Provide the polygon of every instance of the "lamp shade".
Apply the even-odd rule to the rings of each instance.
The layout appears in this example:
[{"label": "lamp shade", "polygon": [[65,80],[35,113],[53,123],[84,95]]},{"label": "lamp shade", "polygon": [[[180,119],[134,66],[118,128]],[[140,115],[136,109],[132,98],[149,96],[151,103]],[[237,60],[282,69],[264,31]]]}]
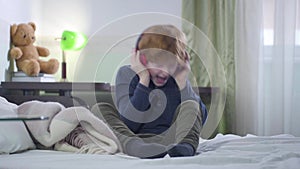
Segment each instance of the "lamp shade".
[{"label": "lamp shade", "polygon": [[86,44],[87,42],[87,38],[84,34],[77,32],[76,32],[65,30],[64,32],[63,30],[60,46],[62,50],[72,50],[74,51],[82,49]]}]

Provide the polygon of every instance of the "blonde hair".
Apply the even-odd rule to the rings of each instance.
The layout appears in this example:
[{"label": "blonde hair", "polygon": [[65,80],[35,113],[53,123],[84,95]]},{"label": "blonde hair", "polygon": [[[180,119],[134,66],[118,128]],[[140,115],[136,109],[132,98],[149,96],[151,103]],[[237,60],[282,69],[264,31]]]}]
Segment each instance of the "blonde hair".
[{"label": "blonde hair", "polygon": [[153,52],[151,55],[151,50],[144,50],[147,49],[159,49],[161,50],[170,52],[177,57],[176,59],[186,60],[186,51],[185,53],[186,46],[186,38],[183,32],[179,30],[179,29],[172,25],[155,25],[150,27],[149,27],[143,31],[138,40],[136,46],[137,50],[139,50],[146,55],[146,56],[149,61],[156,59],[154,58],[159,56],[153,56]]}]

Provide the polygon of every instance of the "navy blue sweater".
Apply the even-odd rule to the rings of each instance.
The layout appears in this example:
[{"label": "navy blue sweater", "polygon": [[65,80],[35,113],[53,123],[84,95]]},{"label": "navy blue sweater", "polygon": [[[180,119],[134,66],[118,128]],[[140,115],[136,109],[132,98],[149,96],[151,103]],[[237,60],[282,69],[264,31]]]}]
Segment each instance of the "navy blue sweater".
[{"label": "navy blue sweater", "polygon": [[139,78],[137,74],[128,66],[124,66],[119,69],[117,74],[116,81],[116,102],[120,117],[127,126],[135,133],[150,133],[159,134],[167,130],[171,125],[172,120],[177,108],[180,104],[182,102],[186,100],[194,100],[198,102],[202,113],[202,123],[204,123],[207,117],[207,111],[206,107],[199,96],[193,91],[192,87],[188,81],[185,88],[180,91],[176,83],[175,79],[171,77],[164,86],[159,87],[155,86],[150,79],[149,88],[139,83]]}]

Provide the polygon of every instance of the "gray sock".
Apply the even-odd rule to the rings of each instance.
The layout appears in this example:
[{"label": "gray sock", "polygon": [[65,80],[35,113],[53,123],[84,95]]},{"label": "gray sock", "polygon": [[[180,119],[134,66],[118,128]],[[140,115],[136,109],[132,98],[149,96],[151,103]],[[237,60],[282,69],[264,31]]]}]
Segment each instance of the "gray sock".
[{"label": "gray sock", "polygon": [[180,143],[174,146],[170,149],[168,151],[169,156],[172,157],[178,157],[191,156],[195,155],[195,151],[192,145],[188,143]]},{"label": "gray sock", "polygon": [[164,157],[167,153],[166,152],[166,147],[163,145],[155,143],[146,143],[141,139],[137,138],[133,138],[126,144],[125,149],[125,153],[127,153],[129,155],[141,158],[160,158]]}]

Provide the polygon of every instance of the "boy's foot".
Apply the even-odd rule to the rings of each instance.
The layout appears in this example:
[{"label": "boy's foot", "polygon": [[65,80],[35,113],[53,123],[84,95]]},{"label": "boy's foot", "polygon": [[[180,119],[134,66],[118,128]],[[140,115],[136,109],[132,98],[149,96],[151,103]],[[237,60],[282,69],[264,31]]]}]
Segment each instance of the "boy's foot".
[{"label": "boy's foot", "polygon": [[145,143],[143,140],[139,139],[132,139],[127,143],[125,148],[125,152],[129,155],[141,158],[162,158],[167,154],[166,149],[166,147],[160,144],[154,143]]},{"label": "boy's foot", "polygon": [[166,152],[168,153],[170,157],[178,157],[191,156],[195,155],[195,151],[192,145],[188,143],[180,143],[174,146],[173,144],[173,147]]}]

